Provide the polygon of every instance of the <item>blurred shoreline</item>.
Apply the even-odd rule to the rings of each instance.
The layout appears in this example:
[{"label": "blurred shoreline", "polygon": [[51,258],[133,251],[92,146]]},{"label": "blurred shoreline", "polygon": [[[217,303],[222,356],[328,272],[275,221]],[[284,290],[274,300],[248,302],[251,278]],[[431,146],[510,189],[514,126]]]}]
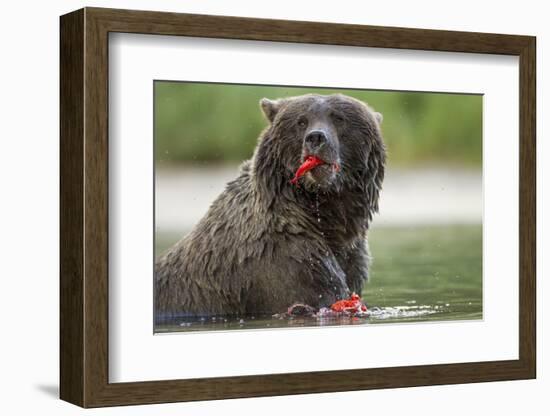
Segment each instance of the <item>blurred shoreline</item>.
[{"label": "blurred shoreline", "polygon": [[[461,224],[481,224],[483,207],[482,202],[482,178],[481,169],[447,168],[439,166],[420,168],[388,168],[381,196],[379,214],[375,216],[372,227],[393,226],[407,226]],[[155,182],[156,199],[155,203],[157,232],[180,232],[191,229],[203,216],[214,199],[223,191],[226,183],[238,175],[238,165],[208,165],[201,166],[157,168]]]}]

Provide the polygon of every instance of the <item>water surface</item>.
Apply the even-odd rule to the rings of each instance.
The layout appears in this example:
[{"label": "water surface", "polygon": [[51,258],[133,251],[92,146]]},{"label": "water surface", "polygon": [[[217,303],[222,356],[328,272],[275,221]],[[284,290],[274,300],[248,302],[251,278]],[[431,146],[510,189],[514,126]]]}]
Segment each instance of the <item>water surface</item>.
[{"label": "water surface", "polygon": [[[368,315],[360,317],[340,317],[306,318],[300,317],[284,318],[265,316],[212,317],[157,319],[156,332],[167,332],[289,328],[410,322],[462,320],[482,320],[482,225],[453,225],[444,226],[379,227],[369,231],[369,243],[373,259],[369,281],[365,286],[361,296],[368,306]],[[179,236],[167,233],[157,234],[156,253],[160,253],[176,241]]]}]

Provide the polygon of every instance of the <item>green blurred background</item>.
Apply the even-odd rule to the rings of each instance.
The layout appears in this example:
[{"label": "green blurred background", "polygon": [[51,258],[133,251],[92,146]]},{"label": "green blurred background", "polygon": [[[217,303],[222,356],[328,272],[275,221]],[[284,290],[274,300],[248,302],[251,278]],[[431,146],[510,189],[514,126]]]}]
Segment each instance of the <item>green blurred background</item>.
[{"label": "green blurred background", "polygon": [[156,81],[155,86],[155,139],[158,163],[201,162],[240,162],[250,157],[259,134],[267,124],[259,108],[259,100],[264,97],[273,99],[310,93],[326,94],[342,93],[366,102],[384,115],[383,130],[392,165],[409,166],[428,163],[476,166],[481,165],[482,127],[482,95],[407,92],[259,86]]}]

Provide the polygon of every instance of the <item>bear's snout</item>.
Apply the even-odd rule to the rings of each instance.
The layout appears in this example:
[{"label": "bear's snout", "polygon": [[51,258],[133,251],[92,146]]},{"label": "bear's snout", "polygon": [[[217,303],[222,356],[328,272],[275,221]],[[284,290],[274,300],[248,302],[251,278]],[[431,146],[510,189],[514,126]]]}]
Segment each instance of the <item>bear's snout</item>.
[{"label": "bear's snout", "polygon": [[306,133],[303,140],[303,151],[302,157],[304,158],[308,156],[315,156],[321,159],[330,165],[339,161],[338,147],[337,140],[334,135],[324,129],[315,128]]},{"label": "bear's snout", "polygon": [[326,133],[320,130],[315,130],[308,133],[305,138],[305,142],[307,146],[311,149],[309,150],[316,151],[320,148],[327,143],[328,139]]}]

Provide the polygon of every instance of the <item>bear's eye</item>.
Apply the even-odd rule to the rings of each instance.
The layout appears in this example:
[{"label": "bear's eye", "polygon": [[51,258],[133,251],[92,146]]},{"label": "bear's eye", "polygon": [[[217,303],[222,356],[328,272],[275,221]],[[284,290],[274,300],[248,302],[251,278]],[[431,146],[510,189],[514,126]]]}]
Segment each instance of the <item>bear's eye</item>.
[{"label": "bear's eye", "polygon": [[308,125],[307,120],[305,117],[300,117],[298,120],[298,125],[300,128],[304,128]]},{"label": "bear's eye", "polygon": [[344,122],[344,117],[339,114],[332,114],[332,118],[333,120],[336,124],[340,124]]}]

